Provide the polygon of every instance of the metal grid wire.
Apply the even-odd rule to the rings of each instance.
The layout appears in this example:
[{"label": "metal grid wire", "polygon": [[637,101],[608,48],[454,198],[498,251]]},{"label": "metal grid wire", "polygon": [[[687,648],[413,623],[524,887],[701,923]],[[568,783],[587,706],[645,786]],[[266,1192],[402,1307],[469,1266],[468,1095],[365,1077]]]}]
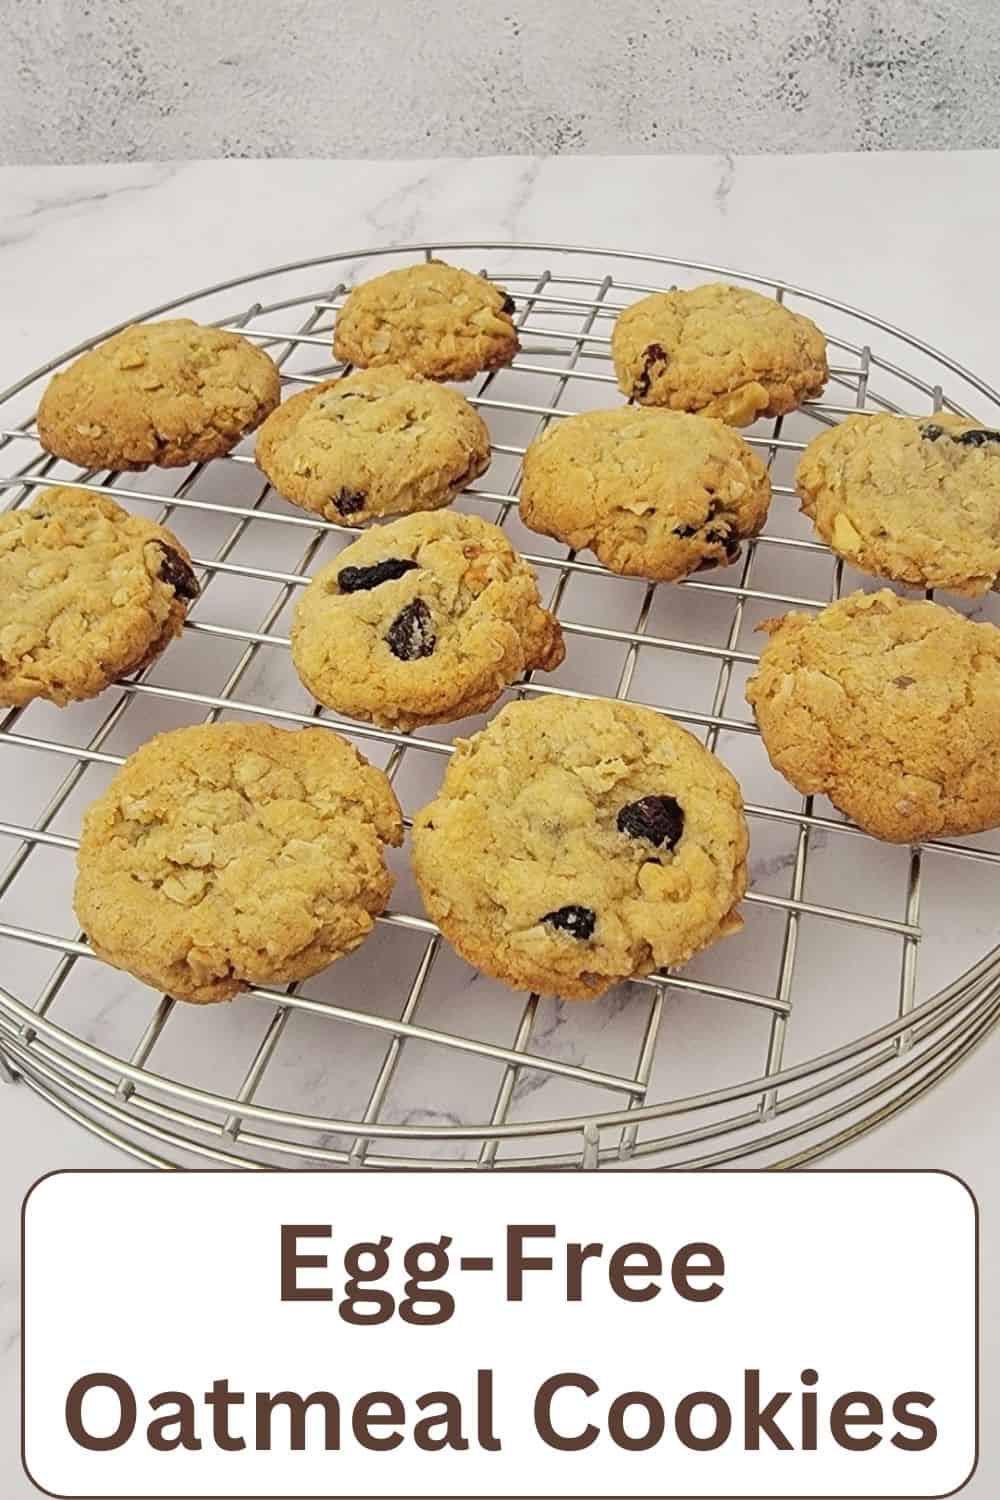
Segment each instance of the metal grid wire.
[{"label": "metal grid wire", "polygon": [[[941,353],[880,320],[780,281],[650,255],[492,242],[364,250],[266,271],[194,293],[139,316],[177,311],[245,333],[277,360],[287,392],[329,378],[332,320],[348,286],[379,269],[439,253],[493,276],[515,296],[523,349],[511,368],[481,376],[466,392],[494,430],[494,469],[459,503],[500,523],[539,572],[544,598],[563,623],[572,670],[542,683],[529,673],[508,696],[594,693],[663,708],[731,762],[745,784],[752,837],[748,935],[720,946],[721,962],[632,982],[593,1008],[516,997],[465,972],[412,901],[386,912],[364,948],[314,981],[253,993],[229,1007],[185,1008],[98,964],[66,912],[80,810],[135,745],[170,724],[260,716],[282,725],[333,724],[387,770],[409,815],[434,791],[454,731],[402,734],[345,720],[285,695],[274,674],[294,682],[282,622],[317,561],[357,533],[286,505],[256,473],[249,450],[174,474],[84,474],[40,452],[32,416],[14,415],[17,397],[37,397],[51,372],[110,331],[51,362],[0,395],[0,442],[10,463],[0,485],[10,507],[52,482],[104,490],[181,532],[205,527],[200,596],[182,644],[227,652],[222,680],[174,685],[159,662],[107,692],[91,710],[11,709],[0,720],[0,745],[18,793],[7,800],[0,836],[10,853],[0,875],[0,934],[6,971],[23,977],[0,991],[0,1079],[21,1080],[70,1117],[149,1165],[440,1167],[794,1165],[816,1159],[905,1107],[951,1070],[1000,1019],[1000,947],[982,953],[963,974],[932,965],[922,993],[919,956],[930,931],[954,954],[953,872],[1000,862],[989,839],[943,841],[891,854],[905,863],[892,910],[856,873],[891,855],[812,796],[796,800],[767,770],[739,689],[757,655],[747,634],[763,614],[814,608],[860,584],[797,522],[790,467],[815,428],[853,412],[1000,407],[998,393]],[[553,420],[619,400],[610,366],[610,328],[621,307],[650,291],[711,276],[748,283],[821,319],[832,348],[831,381],[821,400],[745,434],[771,467],[775,499],[767,530],[726,570],[663,586],[624,579],[518,528],[517,493],[525,445]],[[834,1032],[817,997],[817,966],[801,960],[804,923],[833,934],[834,967],[858,947],[872,987]],[[219,317],[219,294],[282,292]],[[926,859],[937,861],[933,907],[923,916]],[[434,1104],[457,1089],[464,1102],[450,1112]],[[780,851],[754,871],[759,842]],[[342,995],[341,978],[360,962],[359,980]],[[741,745],[757,756],[757,770],[744,770]],[[345,1036],[364,1044],[348,1056]]]}]

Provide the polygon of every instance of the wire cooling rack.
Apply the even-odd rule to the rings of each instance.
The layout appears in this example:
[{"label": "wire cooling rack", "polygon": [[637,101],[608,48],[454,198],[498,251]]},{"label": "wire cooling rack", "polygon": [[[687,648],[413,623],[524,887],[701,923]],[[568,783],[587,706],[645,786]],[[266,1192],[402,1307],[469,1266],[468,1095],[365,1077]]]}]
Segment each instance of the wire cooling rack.
[{"label": "wire cooling rack", "polygon": [[[70,905],[79,817],[127,754],[157,731],[188,723],[263,717],[280,725],[333,724],[391,776],[408,817],[435,793],[454,734],[475,731],[482,719],[405,735],[338,719],[308,700],[288,660],[288,620],[300,587],[356,530],[321,522],[279,499],[253,465],[251,440],[223,459],[185,471],[86,474],[40,452],[30,410],[51,372],[114,329],[52,361],[0,395],[4,504],[19,506],[52,481],[111,492],[130,508],[174,526],[195,556],[203,591],[180,640],[157,663],[88,704],[10,709],[0,720],[0,837],[8,854],[0,876],[0,1076],[32,1088],[65,1114],[149,1165],[441,1167],[799,1165],[835,1149],[918,1099],[980,1042],[1000,1017],[1000,961],[990,889],[1000,856],[996,835],[903,848],[873,842],[820,798],[801,798],[770,769],[742,694],[757,654],[754,625],[789,608],[814,609],[855,586],[874,587],[835,559],[799,517],[791,481],[797,453],[818,429],[856,410],[972,410],[997,426],[1000,395],[945,355],[879,319],[780,281],[662,257],[552,245],[460,242],[347,252],[232,279],[137,316],[177,313],[242,331],[278,361],[287,393],[330,376],[332,318],[349,285],[379,271],[436,254],[492,276],[514,295],[523,350],[513,364],[465,387],[494,434],[493,467],[457,504],[500,522],[533,565],[567,636],[568,660],[554,675],[527,678],[506,695],[595,694],[655,705],[691,729],[740,776],[752,830],[747,927],[683,970],[625,984],[592,1006],[515,995],[463,965],[424,917],[403,855],[393,904],[359,952],[311,980],[208,1007],[181,1006],[93,959]],[[525,446],[540,430],[572,412],[618,403],[608,344],[618,310],[649,291],[717,277],[753,286],[818,319],[829,337],[832,378],[822,399],[745,434],[770,465],[775,496],[767,528],[732,566],[671,586],[621,578],[520,526],[516,496]],[[948,599],[978,617],[997,618],[997,607]]]}]

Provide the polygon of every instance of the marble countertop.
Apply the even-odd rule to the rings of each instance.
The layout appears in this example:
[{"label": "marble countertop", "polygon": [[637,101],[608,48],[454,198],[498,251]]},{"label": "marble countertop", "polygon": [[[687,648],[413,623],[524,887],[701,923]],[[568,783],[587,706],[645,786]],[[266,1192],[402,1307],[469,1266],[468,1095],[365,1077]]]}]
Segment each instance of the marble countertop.
[{"label": "marble countertop", "polygon": [[[994,189],[1000,152],[732,158],[508,158],[429,162],[230,161],[209,163],[0,169],[0,387],[74,342],[170,295],[266,265],[377,243],[457,239],[547,240],[627,247],[773,274],[870,310],[938,346],[994,384],[1000,382],[991,289],[1000,249],[1000,209]],[[1000,1178],[996,1110],[1000,1039],[995,1037],[919,1105],[834,1158],[836,1167],[933,1167],[960,1173],[979,1196],[984,1233],[984,1411],[1000,1396],[1000,1337],[994,1297],[1000,1254]],[[128,1161],[19,1088],[0,1087],[0,1457],[14,1459],[18,1376],[18,1209],[23,1192],[40,1174],[61,1167],[122,1167]],[[981,1466],[967,1493],[986,1500],[1000,1481],[1000,1451],[986,1423]],[[10,1475],[10,1500],[37,1493],[26,1479]]]}]

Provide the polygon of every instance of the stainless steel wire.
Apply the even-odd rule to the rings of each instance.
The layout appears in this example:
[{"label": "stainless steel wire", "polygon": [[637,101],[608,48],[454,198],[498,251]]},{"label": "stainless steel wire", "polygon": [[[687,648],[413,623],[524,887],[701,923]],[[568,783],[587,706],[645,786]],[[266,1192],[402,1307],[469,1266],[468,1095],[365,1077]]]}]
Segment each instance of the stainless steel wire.
[{"label": "stainless steel wire", "polygon": [[[166,724],[258,715],[282,725],[331,724],[384,765],[412,817],[411,789],[440,774],[451,741],[427,731],[405,735],[341,719],[282,692],[279,678],[294,682],[282,620],[317,559],[356,529],[319,521],[275,497],[244,450],[177,476],[80,473],[42,453],[24,398],[34,402],[51,372],[114,330],[106,330],[0,393],[0,446],[8,462],[0,486],[6,508],[54,482],[102,490],[206,542],[193,548],[204,592],[186,627],[186,647],[227,652],[221,683],[206,674],[178,687],[157,663],[103,695],[96,713],[13,708],[0,717],[0,747],[11,759],[19,792],[4,802],[0,835],[10,854],[0,874],[0,945],[24,981],[0,989],[0,1070],[147,1165],[505,1168],[635,1166],[800,1165],[839,1147],[919,1098],[988,1035],[1000,1015],[1000,948],[978,953],[922,984],[922,953],[950,918],[947,900],[924,889],[927,858],[966,873],[1000,862],[1000,844],[942,840],[906,852],[902,887],[886,894],[851,876],[876,848],[866,835],[811,798],[793,799],[768,773],[746,772],[747,808],[755,831],[776,854],[746,897],[754,932],[750,982],[740,972],[749,950],[729,944],[730,961],[642,979],[591,1010],[514,997],[463,974],[413,900],[385,913],[365,949],[366,976],[340,995],[350,959],[315,982],[255,991],[231,1009],[254,1020],[235,1080],[213,1021],[100,967],[55,895],[39,894],[38,860],[72,865],[80,807],[132,746]],[[789,467],[811,434],[853,412],[1000,407],[1000,396],[983,380],[916,337],[837,301],[780,281],[665,257],[564,246],[468,242],[357,250],[235,278],[138,315],[139,319],[178,311],[240,331],[271,352],[289,389],[329,378],[331,322],[347,287],[380,267],[440,253],[498,278],[515,297],[523,347],[512,368],[484,375],[466,393],[494,428],[495,469],[459,502],[508,526],[566,632],[574,672],[518,683],[512,695],[595,693],[665,709],[727,759],[760,750],[739,686],[758,655],[748,634],[764,610],[815,609],[859,583],[797,522]],[[797,413],[746,434],[771,468],[775,498],[770,524],[733,568],[668,586],[636,583],[518,529],[517,495],[526,444],[570,412],[616,402],[609,329],[622,306],[651,290],[716,275],[755,286],[823,320],[834,356],[827,393]],[[818,969],[802,961],[803,934],[821,929],[892,954],[872,968],[871,1003],[832,1036],[815,996]],[[190,1029],[199,1069],[170,1041]],[[380,963],[380,946],[403,943],[409,957]],[[218,298],[239,289],[247,300],[234,314]],[[304,1079],[303,1052],[316,1064]]]}]

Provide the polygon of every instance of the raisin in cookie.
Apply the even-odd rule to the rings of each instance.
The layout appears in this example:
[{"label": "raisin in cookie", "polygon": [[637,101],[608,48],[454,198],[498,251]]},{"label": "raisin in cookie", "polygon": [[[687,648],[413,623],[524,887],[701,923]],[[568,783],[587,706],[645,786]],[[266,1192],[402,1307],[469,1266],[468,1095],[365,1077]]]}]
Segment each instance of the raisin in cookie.
[{"label": "raisin in cookie", "polygon": [[854,415],[814,439],[807,447],[797,468],[796,485],[804,512],[812,519],[819,535],[839,555],[862,571],[910,584],[976,595],[994,586],[1000,576],[1000,432],[952,414],[942,413],[926,418],[880,414]]},{"label": "raisin in cookie", "polygon": [[414,820],[413,849],[415,875],[428,913],[466,960],[512,986],[573,999],[594,998],[622,979],[681,962],[742,924],[734,909],[745,892],[748,836],[738,784],[726,768],[690,734],[654,710],[605,701],[553,697],[508,705],[481,735],[457,743],[439,795]]},{"label": "raisin in cookie", "polygon": [[527,526],[579,549],[589,547],[611,571],[665,581],[681,578],[697,569],[732,563],[739,556],[741,539],[757,534],[766,520],[771,489],[765,465],[734,430],[717,420],[687,413],[625,407],[572,416],[553,425],[527,448],[520,497],[520,517]]},{"label": "raisin in cookie", "polygon": [[352,291],[337,314],[334,347],[337,358],[364,367],[396,363],[436,380],[465,380],[480,372],[509,364],[520,347],[512,319],[514,300],[485,278],[436,260],[425,263],[391,271],[359,285]]},{"label": "raisin in cookie", "polygon": [[257,439],[256,461],[276,489],[288,499],[335,522],[362,524],[377,516],[404,514],[443,507],[489,467],[491,451],[488,428],[467,401],[458,393],[392,365],[325,382],[290,398],[267,419]]},{"label": "raisin in cookie", "polygon": [[1000,629],[975,622],[931,601],[906,601],[885,589],[872,595],[856,593],[825,608],[814,618],[796,612],[763,624],[771,637],[747,689],[772,764],[802,793],[823,793],[845,814],[875,837],[895,842],[916,842],[932,836],[967,834],[1000,825]]},{"label": "raisin in cookie", "polygon": [[37,420],[41,444],[51,453],[85,468],[139,471],[149,466],[174,467],[205,461],[226,453],[276,407],[280,398],[279,373],[269,356],[241,336],[182,318],[131,326],[84,354],[51,380],[40,403]]},{"label": "raisin in cookie", "polygon": [[794,410],[805,399],[820,394],[828,377],[825,337],[813,322],[769,297],[747,289],[718,283],[649,295],[620,313],[612,336],[612,356],[620,388],[626,396],[642,404],[703,413],[739,427]]},{"label": "raisin in cookie", "polygon": [[488,707],[527,670],[556,668],[564,658],[564,645],[557,620],[541,606],[536,578],[498,527],[475,516],[449,512],[410,517],[370,532],[342,552],[313,579],[300,600],[292,627],[292,658],[303,684],[320,702],[343,713],[389,727],[408,729],[423,724],[456,720]]},{"label": "raisin in cookie", "polygon": [[107,496],[59,486],[39,493],[29,506],[0,515],[0,704],[19,705],[41,697],[60,705],[96,696],[112,682],[150,663],[181,630],[189,604],[199,593],[187,550],[169,530],[123,510]]},{"label": "raisin in cookie", "polygon": [[283,730],[264,724],[225,723],[190,727],[157,736],[132,755],[85,817],[74,903],[92,948],[101,958],[176,998],[202,1003],[226,1000],[252,985],[288,982],[308,977],[360,946],[387,903],[393,882],[384,862],[383,845],[402,843],[402,815],[387,778],[337,735],[324,729]]}]

